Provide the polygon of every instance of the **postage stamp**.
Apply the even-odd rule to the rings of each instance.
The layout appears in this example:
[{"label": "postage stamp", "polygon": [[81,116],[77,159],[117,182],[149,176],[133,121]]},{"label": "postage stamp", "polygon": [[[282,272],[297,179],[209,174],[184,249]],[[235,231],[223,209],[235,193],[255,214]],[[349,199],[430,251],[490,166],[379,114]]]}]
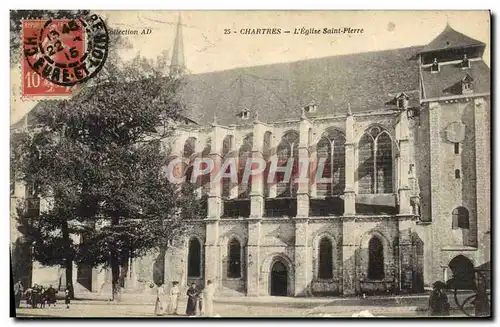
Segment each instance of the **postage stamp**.
[{"label": "postage stamp", "polygon": [[27,20],[22,20],[22,50],[23,54],[22,71],[22,96],[70,95],[74,86],[85,82],[97,74],[104,64],[108,54],[108,43],[109,39],[106,27],[101,18],[96,15],[71,19]]},{"label": "postage stamp", "polygon": [[[13,317],[111,317],[115,318],[164,317],[312,318],[361,317],[448,318],[492,317],[491,186],[491,12],[483,11],[174,11],[101,10],[96,12],[59,10],[11,11],[11,54],[22,49],[22,77],[17,62],[11,62],[11,81],[23,81],[23,95],[36,98],[17,102],[19,86],[11,85],[11,154],[10,234]],[[48,95],[62,95],[63,101]]]}]

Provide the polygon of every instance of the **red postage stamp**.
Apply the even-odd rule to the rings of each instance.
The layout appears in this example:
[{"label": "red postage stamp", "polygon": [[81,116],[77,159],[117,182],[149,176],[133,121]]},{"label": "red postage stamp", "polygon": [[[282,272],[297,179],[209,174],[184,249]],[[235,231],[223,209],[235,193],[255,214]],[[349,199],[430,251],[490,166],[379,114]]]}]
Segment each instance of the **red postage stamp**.
[{"label": "red postage stamp", "polygon": [[104,21],[98,15],[92,15],[70,19],[28,20],[22,21],[23,48],[23,76],[23,96],[71,95],[74,87],[87,81],[96,75],[102,68],[107,58],[109,37]]},{"label": "red postage stamp", "polygon": [[[44,27],[48,20],[22,20],[22,36],[24,41],[28,41],[35,38],[39,46],[44,49],[46,53],[49,57],[53,57],[54,62],[69,62],[74,55],[85,51],[85,34],[80,30],[70,31],[71,19],[58,19],[52,21],[45,29]],[[56,84],[34,71],[29,62],[23,56],[22,65],[22,95],[26,97],[49,96],[63,96],[70,95],[77,86],[65,86]]]}]

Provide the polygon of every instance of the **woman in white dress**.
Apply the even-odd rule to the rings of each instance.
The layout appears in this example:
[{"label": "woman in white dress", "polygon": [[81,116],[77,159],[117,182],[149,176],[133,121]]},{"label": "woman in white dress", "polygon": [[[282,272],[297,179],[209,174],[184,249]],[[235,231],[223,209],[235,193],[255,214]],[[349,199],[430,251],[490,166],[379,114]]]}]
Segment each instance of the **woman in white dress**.
[{"label": "woman in white dress", "polygon": [[155,307],[155,315],[156,315],[160,316],[164,314],[166,309],[165,297],[165,293],[164,284],[162,283],[158,286],[157,293],[157,297]]},{"label": "woman in white dress", "polygon": [[172,281],[172,286],[169,292],[169,300],[167,312],[169,314],[177,315],[178,303],[180,291],[178,286],[178,282],[174,281],[173,283]]}]

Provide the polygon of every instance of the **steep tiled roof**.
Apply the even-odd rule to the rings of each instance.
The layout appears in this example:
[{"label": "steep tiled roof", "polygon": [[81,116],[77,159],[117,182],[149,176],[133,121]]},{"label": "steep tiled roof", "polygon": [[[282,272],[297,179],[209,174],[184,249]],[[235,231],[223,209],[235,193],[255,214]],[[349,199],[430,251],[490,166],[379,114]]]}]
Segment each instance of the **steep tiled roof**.
[{"label": "steep tiled roof", "polygon": [[[422,47],[411,47],[399,49],[335,56],[294,62],[235,69],[187,76],[188,81],[182,92],[182,97],[188,111],[186,116],[203,125],[213,122],[214,113],[217,117],[217,123],[225,125],[245,123],[238,116],[245,108],[249,110],[252,117],[258,111],[260,121],[268,122],[289,119],[298,119],[301,115],[301,109],[313,100],[318,106],[315,116],[336,114],[345,115],[348,101],[353,113],[386,109],[393,109],[395,104],[390,101],[399,93],[404,92],[410,96],[410,105],[418,103],[418,61],[414,58]],[[252,118],[246,122],[251,123]]]},{"label": "steep tiled roof", "polygon": [[441,34],[440,34],[426,46],[421,50],[421,53],[431,52],[439,50],[451,49],[462,48],[473,46],[484,46],[486,45],[482,42],[469,37],[453,29],[449,25],[448,24]]},{"label": "steep tiled roof", "polygon": [[426,99],[440,97],[457,95],[461,94],[461,81],[467,74],[472,77],[473,81],[472,82],[474,93],[483,93],[490,92],[490,68],[481,60],[477,61],[470,61],[470,68],[464,70],[460,68],[460,63],[454,64],[441,65],[439,73],[431,73],[430,67],[422,70],[422,75],[424,94]]}]

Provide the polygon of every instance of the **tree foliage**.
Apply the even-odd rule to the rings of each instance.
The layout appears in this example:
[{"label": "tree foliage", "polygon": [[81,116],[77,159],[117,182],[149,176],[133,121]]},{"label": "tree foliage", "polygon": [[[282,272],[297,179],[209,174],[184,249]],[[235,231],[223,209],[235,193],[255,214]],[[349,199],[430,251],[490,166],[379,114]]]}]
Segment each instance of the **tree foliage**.
[{"label": "tree foliage", "polygon": [[[166,74],[166,61],[164,57],[154,61],[138,57],[126,65],[117,65],[94,81],[92,86],[84,88],[70,100],[48,102],[40,105],[35,113],[33,129],[16,134],[13,158],[18,177],[31,185],[36,185],[37,195],[52,198],[48,211],[40,214],[40,219],[36,226],[37,232],[36,251],[46,264],[59,264],[73,260],[94,266],[103,265],[110,266],[112,270],[114,294],[117,288],[121,265],[125,264],[130,256],[140,256],[155,248],[165,247],[176,236],[186,230],[186,219],[202,217],[204,204],[196,198],[193,185],[173,185],[167,179],[164,170],[168,163],[168,147],[164,147],[183,109],[176,96],[183,80]],[[82,237],[83,242],[75,243],[67,236],[74,232]]]}]

